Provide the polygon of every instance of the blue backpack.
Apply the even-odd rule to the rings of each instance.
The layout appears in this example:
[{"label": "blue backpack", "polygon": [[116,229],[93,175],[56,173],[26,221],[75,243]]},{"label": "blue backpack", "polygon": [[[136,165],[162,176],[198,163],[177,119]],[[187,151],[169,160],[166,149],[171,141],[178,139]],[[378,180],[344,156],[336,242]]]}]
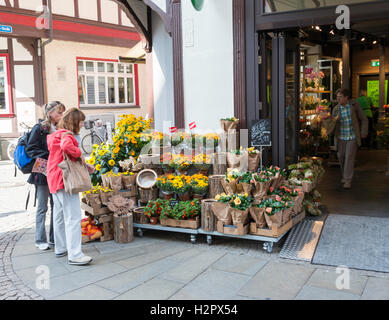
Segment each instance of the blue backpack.
[{"label": "blue backpack", "polygon": [[35,161],[29,157],[28,156],[25,151],[30,135],[30,131],[24,134],[19,140],[13,155],[14,157],[14,162],[16,166],[23,174],[27,174],[31,173],[34,165]]}]

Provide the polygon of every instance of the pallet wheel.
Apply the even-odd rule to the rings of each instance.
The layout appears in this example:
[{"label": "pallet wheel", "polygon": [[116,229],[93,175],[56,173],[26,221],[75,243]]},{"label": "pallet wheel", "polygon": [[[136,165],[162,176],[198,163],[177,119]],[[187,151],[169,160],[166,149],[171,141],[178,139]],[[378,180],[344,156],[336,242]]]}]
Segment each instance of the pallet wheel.
[{"label": "pallet wheel", "polygon": [[273,242],[265,242],[263,245],[263,249],[267,251],[269,253],[271,253],[273,249]]},{"label": "pallet wheel", "polygon": [[207,241],[208,245],[212,245],[212,237],[213,236],[207,235]]},{"label": "pallet wheel", "polygon": [[196,235],[191,235],[190,238],[191,243],[194,244],[196,243]]},{"label": "pallet wheel", "polygon": [[143,237],[143,230],[140,228],[138,228],[137,231],[139,237]]}]

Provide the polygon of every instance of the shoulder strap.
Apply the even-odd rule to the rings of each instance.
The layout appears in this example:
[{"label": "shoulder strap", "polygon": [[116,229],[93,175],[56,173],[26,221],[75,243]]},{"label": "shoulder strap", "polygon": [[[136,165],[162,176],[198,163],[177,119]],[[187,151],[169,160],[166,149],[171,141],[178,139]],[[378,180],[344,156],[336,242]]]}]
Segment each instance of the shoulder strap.
[{"label": "shoulder strap", "polygon": [[61,140],[65,137],[63,136],[69,135],[73,135],[71,132],[67,131],[68,132],[64,132],[62,135]]}]

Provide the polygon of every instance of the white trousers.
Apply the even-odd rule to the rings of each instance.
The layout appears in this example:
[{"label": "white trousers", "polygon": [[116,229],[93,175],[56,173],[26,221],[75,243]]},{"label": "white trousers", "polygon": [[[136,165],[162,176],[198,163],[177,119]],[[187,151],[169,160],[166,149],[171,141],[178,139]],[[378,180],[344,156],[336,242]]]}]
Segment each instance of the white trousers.
[{"label": "white trousers", "polygon": [[84,256],[81,249],[82,238],[81,231],[81,210],[79,196],[77,193],[72,195],[60,189],[57,193],[53,194],[54,206],[54,231],[55,253],[60,254],[67,251],[69,260],[77,259]]}]

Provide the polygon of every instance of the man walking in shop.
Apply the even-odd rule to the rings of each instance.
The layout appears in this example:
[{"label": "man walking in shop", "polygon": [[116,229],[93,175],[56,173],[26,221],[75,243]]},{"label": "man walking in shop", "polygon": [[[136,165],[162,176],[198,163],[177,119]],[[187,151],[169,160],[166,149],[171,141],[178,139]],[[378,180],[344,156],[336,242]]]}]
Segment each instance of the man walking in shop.
[{"label": "man walking in shop", "polygon": [[369,127],[368,134],[367,138],[362,140],[362,147],[364,147],[370,149],[371,145],[371,141],[373,128],[373,115],[372,110],[373,104],[371,98],[367,96],[367,90],[362,88],[361,93],[361,94],[357,101],[365,113],[367,118],[368,118],[368,123]]},{"label": "man walking in shop", "polygon": [[[346,89],[339,89],[337,92],[337,99],[338,105],[333,108],[331,119],[325,120],[325,126],[333,128],[327,133],[330,134],[334,131],[337,145],[338,156],[341,168],[342,176],[341,182],[344,189],[350,189],[354,171],[354,165],[356,153],[359,146],[361,146],[361,139],[366,138],[368,131],[368,120],[365,113],[357,102],[350,99],[350,92]],[[332,122],[332,125],[326,125],[326,121]]]}]

